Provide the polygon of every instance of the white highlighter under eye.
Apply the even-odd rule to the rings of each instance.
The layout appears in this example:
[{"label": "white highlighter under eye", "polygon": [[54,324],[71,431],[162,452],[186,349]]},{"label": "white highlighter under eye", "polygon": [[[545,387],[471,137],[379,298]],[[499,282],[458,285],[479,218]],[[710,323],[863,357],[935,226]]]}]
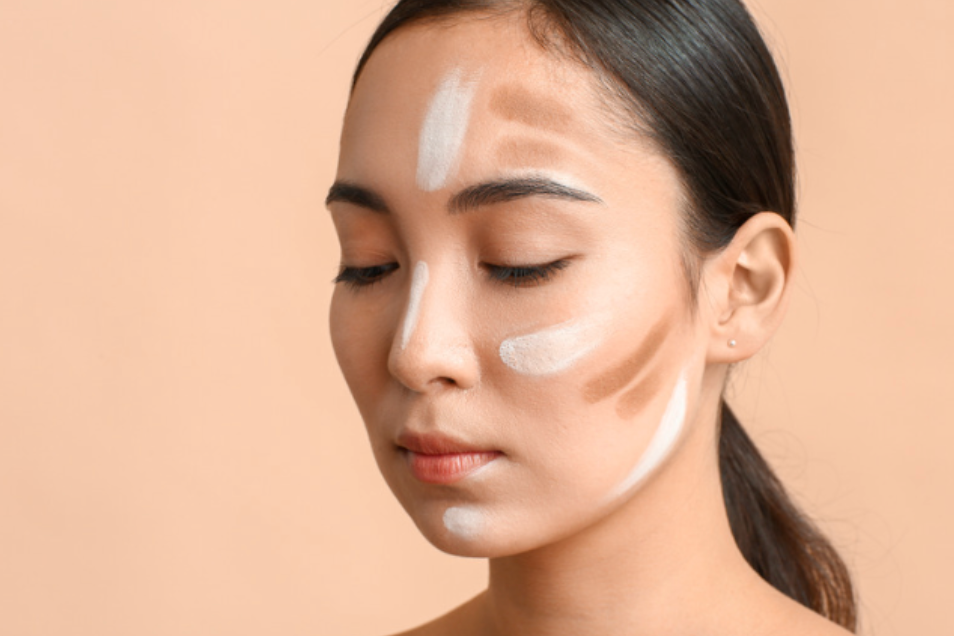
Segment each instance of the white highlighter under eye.
[{"label": "white highlighter under eye", "polygon": [[499,352],[500,358],[507,366],[521,374],[543,376],[566,370],[601,344],[604,326],[600,316],[592,316],[585,319],[570,321],[536,332],[507,339],[500,345]]}]

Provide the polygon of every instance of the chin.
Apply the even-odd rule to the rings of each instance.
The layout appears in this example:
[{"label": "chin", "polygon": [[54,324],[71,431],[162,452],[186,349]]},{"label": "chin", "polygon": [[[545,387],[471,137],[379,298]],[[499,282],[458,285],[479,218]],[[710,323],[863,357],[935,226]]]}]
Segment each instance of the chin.
[{"label": "chin", "polygon": [[514,520],[506,521],[491,511],[467,504],[435,507],[433,511],[411,513],[412,518],[422,535],[439,550],[451,555],[470,558],[495,558],[511,556],[532,550],[542,545],[542,533],[525,526],[527,522]]},{"label": "chin", "polygon": [[493,556],[496,550],[494,533],[487,513],[479,507],[465,504],[445,506],[427,506],[428,510],[407,510],[418,529],[427,540],[438,549],[448,554],[464,557],[480,558]]}]

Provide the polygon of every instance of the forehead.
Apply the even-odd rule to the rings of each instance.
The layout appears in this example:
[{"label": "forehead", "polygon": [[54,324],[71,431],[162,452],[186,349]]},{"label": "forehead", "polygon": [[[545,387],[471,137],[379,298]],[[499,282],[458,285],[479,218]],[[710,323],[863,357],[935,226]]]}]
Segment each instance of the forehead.
[{"label": "forehead", "polygon": [[357,83],[346,115],[339,158],[338,179],[367,185],[406,209],[414,209],[422,196],[448,197],[447,190],[432,192],[415,188],[424,125],[431,107],[450,78],[474,90],[466,126],[462,127],[466,136],[457,155],[458,168],[448,185],[451,190],[497,177],[506,172],[545,170],[589,187],[605,201],[619,203],[622,209],[648,205],[648,199],[674,208],[681,183],[670,161],[651,143],[620,123],[626,112],[609,98],[599,79],[589,68],[568,56],[545,50],[531,37],[524,19],[516,15],[484,19],[466,18],[456,23],[426,23],[403,28],[389,36],[371,56]]},{"label": "forehead", "polygon": [[459,71],[463,81],[479,86],[474,105],[475,117],[489,116],[500,122],[521,125],[562,134],[593,134],[595,128],[602,127],[607,133],[605,100],[595,88],[597,79],[582,64],[544,50],[531,37],[523,20],[518,15],[480,19],[466,18],[458,22],[425,23],[402,28],[388,37],[371,56],[356,85],[345,121],[345,140],[367,133],[371,127],[391,130],[381,133],[392,139],[403,133],[412,137],[416,134],[415,125],[422,121],[429,102],[449,73]]}]

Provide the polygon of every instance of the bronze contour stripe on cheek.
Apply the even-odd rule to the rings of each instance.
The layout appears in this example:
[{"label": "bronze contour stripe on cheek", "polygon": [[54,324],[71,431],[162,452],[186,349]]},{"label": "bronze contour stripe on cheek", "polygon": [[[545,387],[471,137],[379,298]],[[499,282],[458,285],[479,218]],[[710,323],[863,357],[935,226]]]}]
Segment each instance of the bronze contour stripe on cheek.
[{"label": "bronze contour stripe on cheek", "polygon": [[616,411],[621,419],[630,419],[637,415],[647,406],[651,399],[665,388],[666,369],[660,369],[657,364],[657,368],[651,369],[637,384],[622,395],[617,405]]},{"label": "bronze contour stripe on cheek", "polygon": [[[609,498],[614,499],[628,492],[661,464],[672,452],[684,428],[688,403],[688,368],[684,368],[676,382],[661,419],[648,445],[631,472],[610,494]],[[642,401],[640,407],[646,403]]]},{"label": "bronze contour stripe on cheek", "polygon": [[588,402],[593,403],[603,400],[615,394],[627,386],[656,354],[670,331],[671,319],[667,314],[660,322],[656,324],[641,344],[638,350],[624,362],[586,384],[584,391],[584,397]]}]

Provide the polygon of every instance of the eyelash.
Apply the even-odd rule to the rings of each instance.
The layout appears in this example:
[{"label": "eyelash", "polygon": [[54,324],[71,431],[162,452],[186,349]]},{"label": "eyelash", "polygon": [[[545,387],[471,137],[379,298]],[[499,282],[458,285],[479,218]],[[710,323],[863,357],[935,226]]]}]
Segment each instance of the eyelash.
[{"label": "eyelash", "polygon": [[555,273],[569,266],[569,260],[558,260],[550,263],[539,265],[500,266],[484,264],[493,280],[516,287],[522,287],[538,285],[550,280]]},{"label": "eyelash", "polygon": [[343,283],[356,290],[369,287],[383,280],[385,276],[398,268],[398,264],[393,263],[382,265],[363,268],[343,267],[339,274],[333,281],[334,284]]},{"label": "eyelash", "polygon": [[[523,287],[541,284],[551,279],[556,272],[566,268],[569,264],[568,260],[562,259],[547,264],[535,265],[500,266],[487,263],[481,264],[486,268],[491,279],[497,282],[515,287]],[[389,274],[398,269],[398,265],[394,263],[390,264],[361,268],[344,267],[339,274],[333,281],[335,284],[344,283],[355,290],[365,289],[381,281]]]}]

